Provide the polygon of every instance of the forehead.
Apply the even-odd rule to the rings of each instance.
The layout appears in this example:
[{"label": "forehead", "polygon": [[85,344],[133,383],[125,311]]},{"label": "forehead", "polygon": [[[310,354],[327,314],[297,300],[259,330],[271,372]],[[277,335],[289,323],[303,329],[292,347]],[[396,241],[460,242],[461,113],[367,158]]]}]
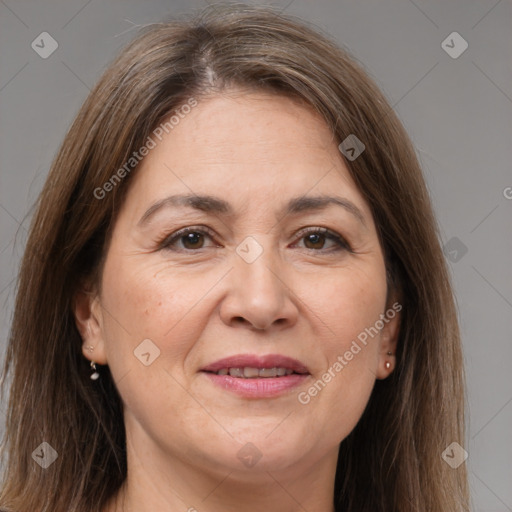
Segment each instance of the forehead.
[{"label": "forehead", "polygon": [[148,202],[172,193],[205,194],[228,197],[242,205],[255,201],[268,207],[284,196],[295,196],[311,193],[315,195],[336,192],[357,201],[360,208],[369,212],[339,152],[334,137],[326,123],[312,108],[294,99],[269,93],[245,92],[234,90],[216,96],[198,100],[198,104],[179,119],[159,140],[154,138],[156,145],[143,160],[134,178],[127,201],[139,210]]},{"label": "forehead", "polygon": [[246,156],[250,153],[255,164],[284,165],[286,157],[295,162],[300,158],[325,160],[334,143],[334,138],[324,120],[310,107],[293,98],[267,93],[243,92],[237,90],[202,100],[196,108],[187,115],[173,131],[175,146],[180,145],[194,151],[193,159],[222,163],[233,163],[247,167],[251,165]]}]

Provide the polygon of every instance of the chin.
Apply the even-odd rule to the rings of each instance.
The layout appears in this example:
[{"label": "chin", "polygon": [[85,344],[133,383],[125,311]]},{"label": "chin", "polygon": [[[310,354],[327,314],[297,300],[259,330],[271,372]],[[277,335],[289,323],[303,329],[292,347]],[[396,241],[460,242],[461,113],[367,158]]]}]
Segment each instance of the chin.
[{"label": "chin", "polygon": [[285,429],[279,433],[279,422],[273,422],[272,428],[258,428],[246,429],[243,435],[234,435],[236,441],[227,443],[220,456],[231,469],[249,474],[273,472],[284,470],[297,464],[298,460],[303,452],[308,449],[305,445],[306,434],[295,430],[291,431]]}]

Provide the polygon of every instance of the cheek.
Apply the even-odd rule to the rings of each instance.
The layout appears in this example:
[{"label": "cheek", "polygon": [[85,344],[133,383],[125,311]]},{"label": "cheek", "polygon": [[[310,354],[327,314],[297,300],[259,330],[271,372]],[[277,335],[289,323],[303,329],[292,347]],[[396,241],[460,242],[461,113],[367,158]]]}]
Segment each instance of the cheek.
[{"label": "cheek", "polygon": [[176,325],[186,314],[199,292],[192,283],[185,284],[178,273],[170,276],[170,272],[163,272],[159,265],[143,264],[125,257],[114,258],[105,267],[103,287],[105,291],[103,296],[105,304],[109,305],[116,314],[116,319],[131,336],[139,337],[152,335],[159,340]]},{"label": "cheek", "polygon": [[324,363],[315,376],[316,379],[300,398],[300,403],[316,417],[324,421],[319,421],[325,433],[329,432],[332,439],[342,439],[348,435],[360,419],[374,386],[378,361],[380,332],[375,329],[375,324],[385,310],[386,290],[385,272],[379,270],[379,265],[375,265],[374,270],[362,272],[355,268],[340,273],[323,286],[319,285],[314,294],[310,294],[310,305],[323,325],[322,336],[314,340],[309,350],[317,352],[320,345]]},{"label": "cheek", "polygon": [[213,276],[202,280],[203,285],[183,273],[166,271],[160,265],[142,264],[133,260],[113,257],[105,264],[102,300],[104,304],[104,329],[108,364],[126,408],[142,423],[147,422],[148,417],[161,418],[163,403],[170,411],[177,406],[184,407],[188,402],[186,392],[180,384],[184,382],[183,368],[186,358],[200,334],[206,317],[201,301]]},{"label": "cheek", "polygon": [[[303,292],[304,300],[316,314],[324,326],[326,352],[330,357],[342,354],[350,348],[352,341],[357,340],[359,336],[362,341],[369,328],[373,327],[385,309],[387,289],[384,266],[376,262],[371,268],[368,264],[365,268],[354,266],[328,276],[310,294],[305,288]],[[364,349],[359,355],[358,359],[364,358],[369,351]]]},{"label": "cheek", "polygon": [[149,339],[157,347],[152,349],[155,353],[159,353],[157,361],[173,368],[180,366],[198,338],[208,319],[205,308],[208,291],[212,289],[223,274],[217,270],[201,274],[183,269],[171,268],[163,262],[141,264],[142,259],[113,255],[105,264],[102,301],[107,312],[105,326],[108,362],[110,366],[117,366],[119,372],[134,368],[140,370],[140,362],[133,357],[142,341]]}]

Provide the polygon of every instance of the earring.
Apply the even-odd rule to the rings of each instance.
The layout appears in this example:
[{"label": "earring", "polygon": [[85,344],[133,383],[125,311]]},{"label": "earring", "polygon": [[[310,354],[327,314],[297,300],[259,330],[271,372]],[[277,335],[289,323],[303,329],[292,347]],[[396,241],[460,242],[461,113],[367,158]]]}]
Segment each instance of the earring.
[{"label": "earring", "polygon": [[93,372],[90,376],[91,380],[97,380],[100,376],[100,375],[97,370],[96,365],[93,361],[91,361],[90,366],[93,371]]},{"label": "earring", "polygon": [[[388,371],[391,367],[391,363],[388,361],[386,361],[385,363],[385,367]],[[392,356],[393,355],[391,351],[388,351],[387,354],[388,356]]]}]

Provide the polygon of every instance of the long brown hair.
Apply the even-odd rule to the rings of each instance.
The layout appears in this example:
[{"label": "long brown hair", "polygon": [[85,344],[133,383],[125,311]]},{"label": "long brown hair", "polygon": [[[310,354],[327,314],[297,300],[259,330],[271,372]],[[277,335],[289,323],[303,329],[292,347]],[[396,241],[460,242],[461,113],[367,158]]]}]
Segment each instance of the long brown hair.
[{"label": "long brown hair", "polygon": [[[439,233],[417,157],[408,136],[383,94],[355,61],[328,38],[297,20],[277,14],[272,9],[218,4],[195,17],[146,27],[110,66],[82,106],[55,159],[37,205],[20,271],[14,315],[3,375],[11,384],[4,442],[5,476],[0,495],[0,507],[13,512],[88,512],[101,509],[123,484],[127,470],[122,404],[108,367],[102,367],[100,380],[92,383],[72,311],[73,297],[84,278],[100,282],[102,259],[108,249],[109,235],[135,170],[123,174],[104,194],[97,193],[146,141],[157,125],[190,99],[218,93],[231,86],[270,91],[305,101],[323,116],[338,144],[352,133],[365,144],[365,151],[346,165],[373,213],[392,286],[399,293],[403,307],[395,370],[388,379],[377,381],[364,414],[352,433],[340,445],[334,500],[336,511],[456,512],[470,510],[465,464],[454,470],[440,458],[443,451],[454,440],[464,446],[464,379],[459,328],[450,279],[439,241]],[[59,458],[45,470],[34,462],[31,453],[44,440],[56,450]]]}]

